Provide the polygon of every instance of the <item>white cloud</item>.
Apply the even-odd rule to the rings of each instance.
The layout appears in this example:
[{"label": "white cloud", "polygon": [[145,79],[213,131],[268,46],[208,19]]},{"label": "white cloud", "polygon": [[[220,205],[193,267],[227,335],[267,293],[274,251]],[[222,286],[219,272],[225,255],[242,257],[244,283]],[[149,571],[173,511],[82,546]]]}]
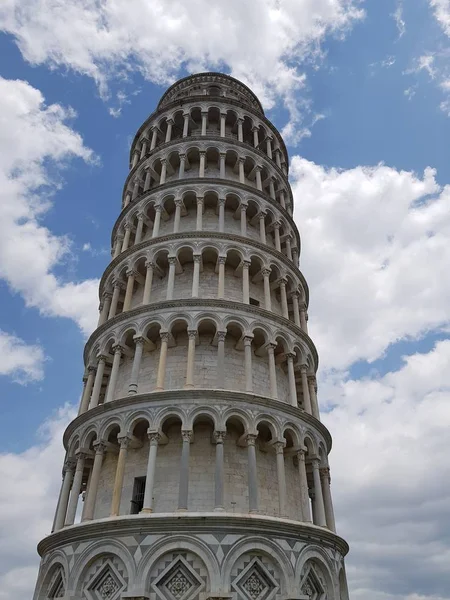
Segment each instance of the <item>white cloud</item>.
[{"label": "white cloud", "polygon": [[43,377],[43,365],[45,358],[44,352],[40,345],[33,344],[29,344],[20,338],[4,331],[0,330],[0,375],[11,377],[14,382],[24,384],[35,381],[40,381]]},{"label": "white cloud", "polygon": [[400,39],[405,34],[406,30],[406,24],[403,17],[403,3],[400,1],[397,5],[396,9],[392,15],[395,21],[398,32],[398,38]]},{"label": "white cloud", "polygon": [[422,176],[381,165],[373,167],[358,167],[349,170],[327,169],[297,156],[292,159],[291,173],[296,201],[295,216],[302,240],[301,267],[311,288],[310,329],[319,351],[322,369],[345,369],[357,360],[372,361],[383,355],[388,346],[401,339],[418,338],[430,330],[448,325],[450,318],[450,282],[445,275],[450,261],[450,186],[442,188],[436,183],[434,170],[427,168]]},{"label": "white cloud", "polygon": [[[320,44],[327,35],[344,33],[364,15],[357,0],[255,0],[248,4],[237,0],[212,5],[208,0],[194,0],[188,3],[181,0],[169,2],[162,0],[135,0],[132,5],[125,0],[106,2],[66,0],[63,4],[57,0],[9,0],[0,7],[0,28],[14,36],[25,59],[33,64],[47,64],[52,67],[67,67],[95,79],[103,95],[108,95],[108,84],[114,77],[124,82],[133,70],[140,72],[145,78],[156,83],[168,84],[184,70],[191,72],[208,69],[225,69],[252,87],[268,108],[274,106],[275,100],[282,97],[295,125],[295,138],[299,130],[308,129],[294,102],[293,91],[304,85],[304,77],[300,65],[304,59],[313,60],[321,56]],[[154,24],[150,33],[146,24]]]},{"label": "white cloud", "polygon": [[23,453],[0,453],[0,478],[4,485],[0,486],[0,600],[11,600],[19,595],[24,598],[31,598],[36,580],[38,565],[36,550],[36,543],[50,532],[61,481],[61,471],[64,455],[62,443],[62,434],[69,421],[76,416],[72,408],[65,406],[55,416],[44,424],[39,433],[39,443],[31,446]]},{"label": "white cloud", "polygon": [[52,164],[58,174],[69,160],[76,158],[89,162],[93,160],[93,152],[84,146],[82,138],[67,124],[74,116],[72,109],[55,104],[47,106],[41,93],[26,82],[0,79],[0,127],[2,132],[0,147],[0,277],[6,280],[11,290],[21,294],[28,306],[37,308],[45,315],[67,317],[76,321],[85,333],[89,332],[95,324],[97,281],[67,282],[58,277],[51,271],[70,254],[71,244],[67,237],[54,235],[41,221],[50,208],[52,195],[61,187],[61,181],[49,174],[48,163]]},{"label": "white cloud", "polygon": [[434,12],[435,17],[445,33],[450,37],[450,0],[429,0],[430,5]]}]

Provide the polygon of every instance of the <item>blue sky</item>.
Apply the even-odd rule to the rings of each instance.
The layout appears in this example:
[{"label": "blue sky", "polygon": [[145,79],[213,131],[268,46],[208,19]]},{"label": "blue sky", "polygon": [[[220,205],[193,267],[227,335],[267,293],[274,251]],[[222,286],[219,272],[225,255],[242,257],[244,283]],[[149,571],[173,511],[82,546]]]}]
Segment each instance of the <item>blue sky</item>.
[{"label": "blue sky", "polygon": [[[226,7],[196,0],[187,11],[182,2],[133,0],[110,3],[34,0],[23,3],[10,0],[0,8],[0,292],[0,393],[2,400],[0,470],[5,485],[0,493],[0,600],[31,594],[37,566],[35,542],[48,531],[55,504],[62,458],[61,433],[81,392],[83,344],[96,319],[97,282],[109,260],[110,231],[118,213],[132,135],[153,110],[164,89],[176,78],[202,70],[222,70],[243,80],[262,98],[267,115],[285,135],[292,162],[291,178],[296,200],[296,217],[303,243],[301,267],[310,285],[310,331],[321,356],[319,401],[335,442],[331,460],[338,527],[353,548],[347,566],[353,600],[449,600],[449,466],[445,451],[450,423],[449,393],[450,243],[450,164],[448,157],[450,89],[450,0],[385,1],[305,0],[229,2]],[[24,536],[19,517],[35,505],[29,535]],[[157,12],[159,28],[151,27]]]}]

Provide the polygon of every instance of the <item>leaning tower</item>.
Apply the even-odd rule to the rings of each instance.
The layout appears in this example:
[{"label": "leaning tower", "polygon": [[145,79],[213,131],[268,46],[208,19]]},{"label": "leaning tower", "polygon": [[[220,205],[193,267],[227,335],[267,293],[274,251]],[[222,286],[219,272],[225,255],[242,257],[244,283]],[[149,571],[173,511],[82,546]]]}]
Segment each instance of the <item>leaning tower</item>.
[{"label": "leaning tower", "polygon": [[267,118],[257,97],[242,83],[224,74],[204,73],[181,79],[165,92],[156,109],[138,130],[131,148],[130,169],[122,193],[122,209],[112,231],[112,259],[101,278],[99,324],[85,345],[84,385],[78,414],[63,434],[66,456],[52,533],[38,544],[42,560],[34,599],[99,600],[348,600],[344,560],[349,547],[335,532],[328,460],[332,437],[320,420],[316,386],[317,352],[307,330],[308,286],[299,268],[300,236],[293,219],[293,200],[288,178],[288,156],[281,135]]}]

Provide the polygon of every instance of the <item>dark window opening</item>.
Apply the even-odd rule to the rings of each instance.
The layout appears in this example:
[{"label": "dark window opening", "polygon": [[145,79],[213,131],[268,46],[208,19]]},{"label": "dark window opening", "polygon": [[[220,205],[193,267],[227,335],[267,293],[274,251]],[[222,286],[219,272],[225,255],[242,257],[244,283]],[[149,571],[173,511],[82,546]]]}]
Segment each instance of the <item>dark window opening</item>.
[{"label": "dark window opening", "polygon": [[137,477],[134,479],[134,483],[130,514],[137,514],[142,511],[144,500],[145,486],[146,480],[146,476],[142,477]]},{"label": "dark window opening", "polygon": [[260,302],[257,299],[250,297],[249,300],[250,305],[256,306],[260,306]]}]

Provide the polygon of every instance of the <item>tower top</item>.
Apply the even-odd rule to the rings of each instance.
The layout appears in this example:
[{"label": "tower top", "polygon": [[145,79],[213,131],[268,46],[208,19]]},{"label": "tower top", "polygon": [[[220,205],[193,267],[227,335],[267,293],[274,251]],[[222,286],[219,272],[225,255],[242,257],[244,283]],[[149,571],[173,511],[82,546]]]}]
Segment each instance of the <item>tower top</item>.
[{"label": "tower top", "polygon": [[228,75],[217,72],[205,72],[188,76],[177,81],[164,93],[158,105],[158,109],[175,100],[190,96],[204,95],[215,96],[225,96],[229,98],[233,98],[251,106],[255,111],[265,114],[262,106],[256,95],[252,92],[250,88],[238,80]]}]

